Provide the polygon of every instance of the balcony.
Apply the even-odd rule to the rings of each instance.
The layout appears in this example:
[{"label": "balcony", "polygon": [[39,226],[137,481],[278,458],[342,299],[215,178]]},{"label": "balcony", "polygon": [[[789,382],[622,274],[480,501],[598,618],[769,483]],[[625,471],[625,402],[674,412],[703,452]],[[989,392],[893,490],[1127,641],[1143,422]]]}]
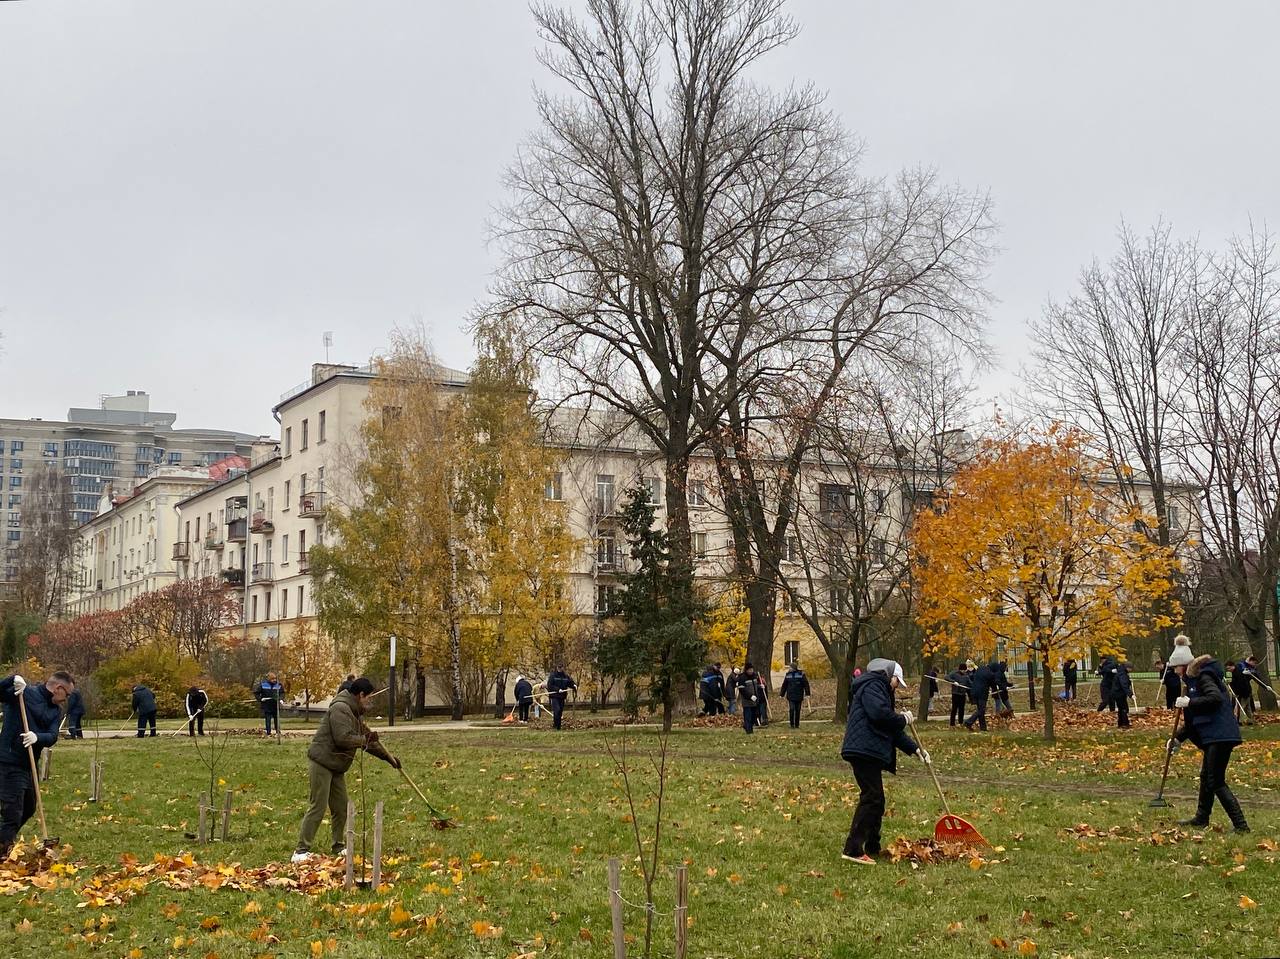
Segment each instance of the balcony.
[{"label": "balcony", "polygon": [[242,518],[231,520],[227,525],[227,532],[226,537],[227,541],[234,543],[245,543],[247,536],[247,518]]},{"label": "balcony", "polygon": [[269,562],[260,562],[252,565],[251,572],[251,583],[271,583],[274,579],[274,564]]},{"label": "balcony", "polygon": [[310,571],[310,567],[309,550],[303,550],[298,557],[298,566],[300,574],[308,574]]},{"label": "balcony", "polygon": [[172,549],[172,560],[180,562],[188,562],[190,559],[190,543],[185,541],[174,543]]},{"label": "balcony", "polygon": [[211,530],[205,534],[204,543],[205,550],[222,550],[225,546],[222,536],[219,532]]},{"label": "balcony", "polygon": [[244,587],[244,569],[237,567],[222,569],[221,574],[226,585],[232,587]]},{"label": "balcony", "polygon": [[319,518],[323,516],[325,505],[325,496],[323,492],[316,491],[302,494],[299,500],[299,516],[305,518]]},{"label": "balcony", "polygon": [[254,533],[270,533],[274,531],[274,525],[270,513],[264,510],[254,511],[249,529]]}]

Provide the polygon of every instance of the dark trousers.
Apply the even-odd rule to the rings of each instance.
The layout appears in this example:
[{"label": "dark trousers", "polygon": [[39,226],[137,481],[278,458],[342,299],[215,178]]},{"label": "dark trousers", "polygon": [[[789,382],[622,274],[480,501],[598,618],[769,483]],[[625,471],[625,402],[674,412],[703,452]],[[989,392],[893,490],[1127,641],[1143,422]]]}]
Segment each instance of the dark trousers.
[{"label": "dark trousers", "polygon": [[745,699],[741,706],[741,710],[744,730],[747,734],[751,734],[758,721],[759,706]]},{"label": "dark trousers", "polygon": [[149,726],[151,736],[156,736],[156,720],[157,712],[154,710],[145,713],[138,714],[136,738],[143,738],[145,734],[144,727]]},{"label": "dark trousers", "polygon": [[958,722],[963,722],[966,700],[965,694],[955,694],[953,693],[951,697],[951,704],[949,722],[952,727],[956,726]]},{"label": "dark trousers", "polygon": [[1007,691],[1001,691],[996,694],[995,699],[996,709],[997,713],[1004,712],[1012,712],[1009,696]]},{"label": "dark trousers", "polygon": [[1100,692],[1100,700],[1096,711],[1101,712],[1108,708],[1112,711],[1116,711],[1117,707],[1115,701],[1115,695],[1109,690]]},{"label": "dark trousers", "polygon": [[14,842],[22,827],[34,814],[36,806],[35,790],[28,767],[0,763],[0,851],[6,851]]},{"label": "dark trousers", "polygon": [[549,698],[553,717],[553,728],[559,731],[562,727],[562,718],[565,704],[563,698],[558,696],[553,696]]},{"label": "dark trousers", "polygon": [[723,703],[718,699],[705,698],[703,702],[702,714],[714,716],[724,712]]},{"label": "dark trousers", "polygon": [[964,720],[964,725],[971,729],[976,721],[981,730],[986,731],[987,727],[986,717],[987,697],[983,696],[975,702],[975,711],[973,715]]},{"label": "dark trousers", "polygon": [[1178,689],[1165,686],[1165,700],[1167,709],[1175,709],[1175,701],[1179,694]]},{"label": "dark trousers", "polygon": [[1073,700],[1077,698],[1077,681],[1073,679],[1074,680],[1066,680],[1064,688],[1066,695],[1066,699]]},{"label": "dark trousers", "polygon": [[1252,686],[1248,689],[1243,691],[1237,690],[1232,690],[1242,709],[1245,715],[1248,719],[1252,720],[1254,714],[1255,706],[1252,694]]},{"label": "dark trousers", "polygon": [[1226,772],[1235,743],[1211,743],[1203,748],[1203,753],[1196,820],[1203,824],[1208,823],[1215,796],[1219,801],[1234,825],[1243,825],[1245,821],[1238,802],[1226,783]]},{"label": "dark trousers", "polygon": [[520,722],[528,722],[530,712],[532,705],[532,700],[518,702],[517,708],[517,717]]},{"label": "dark trousers", "polygon": [[204,735],[203,723],[204,719],[204,712],[202,710],[189,719],[188,726],[189,735],[194,736],[198,727],[198,735]]},{"label": "dark trousers", "polygon": [[799,728],[800,725],[802,701],[790,700],[788,700],[789,708],[789,721],[791,728]]},{"label": "dark trousers", "polygon": [[1119,728],[1126,728],[1130,726],[1129,715],[1129,701],[1125,694],[1121,692],[1114,697],[1114,706],[1117,712],[1117,724]]},{"label": "dark trousers", "polygon": [[275,732],[280,732],[278,713],[274,711],[270,711],[263,714],[266,735],[270,735],[273,731],[273,723]]},{"label": "dark trousers", "polygon": [[844,854],[855,857],[865,854],[873,856],[881,851],[881,828],[886,805],[883,783],[883,768],[878,761],[870,759],[852,759],[850,763],[860,791],[859,802],[854,812],[849,833],[845,841]]},{"label": "dark trousers", "polygon": [[82,716],[78,715],[68,715],[68,737],[74,739],[83,739]]}]

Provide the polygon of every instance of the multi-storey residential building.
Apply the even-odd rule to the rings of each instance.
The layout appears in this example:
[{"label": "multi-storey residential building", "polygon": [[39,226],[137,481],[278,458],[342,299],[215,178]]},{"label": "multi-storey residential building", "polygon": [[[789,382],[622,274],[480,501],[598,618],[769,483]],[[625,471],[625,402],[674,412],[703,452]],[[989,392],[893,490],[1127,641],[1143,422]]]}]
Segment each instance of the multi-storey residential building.
[{"label": "multi-storey residential building", "polygon": [[127,494],[114,496],[109,492],[103,495],[99,514],[79,528],[79,541],[75,555],[75,567],[64,615],[73,616],[103,611],[118,610],[145,593],[161,589],[175,581],[187,557],[181,519],[175,508],[177,502],[202,488],[210,486],[233,471],[240,473],[250,464],[244,457],[234,456],[210,466],[158,467]]},{"label": "multi-storey residential building", "polygon": [[17,577],[17,549],[27,531],[22,512],[24,489],[46,464],[57,470],[67,483],[74,520],[82,525],[97,515],[101,498],[107,489],[128,489],[160,466],[206,466],[232,455],[251,456],[253,444],[261,438],[232,431],[175,428],[177,414],[151,411],[148,393],[130,390],[123,396],[104,396],[98,409],[71,408],[65,421],[0,418],[0,496],[3,500],[5,562],[0,565],[0,589]]}]

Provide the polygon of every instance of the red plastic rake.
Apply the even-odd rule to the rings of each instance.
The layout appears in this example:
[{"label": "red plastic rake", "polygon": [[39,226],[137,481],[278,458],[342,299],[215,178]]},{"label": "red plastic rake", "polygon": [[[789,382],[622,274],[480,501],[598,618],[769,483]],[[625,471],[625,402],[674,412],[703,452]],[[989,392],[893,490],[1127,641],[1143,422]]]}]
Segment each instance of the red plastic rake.
[{"label": "red plastic rake", "polygon": [[[944,793],[931,760],[926,763],[938,793],[945,813],[935,824],[934,836],[937,841],[942,842],[989,846],[990,844],[973,825],[966,820],[951,813]],[[919,736],[912,721],[911,728],[913,735],[919,743]]]}]

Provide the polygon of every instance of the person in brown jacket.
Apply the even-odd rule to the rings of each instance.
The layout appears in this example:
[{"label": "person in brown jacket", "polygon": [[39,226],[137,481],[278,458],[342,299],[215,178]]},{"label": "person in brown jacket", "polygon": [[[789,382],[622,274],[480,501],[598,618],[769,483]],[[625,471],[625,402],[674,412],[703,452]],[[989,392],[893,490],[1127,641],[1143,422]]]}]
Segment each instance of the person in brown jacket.
[{"label": "person in brown jacket", "polygon": [[335,856],[345,854],[344,835],[346,827],[348,796],[344,774],[351,766],[358,750],[363,749],[399,770],[401,762],[380,744],[377,733],[369,729],[361,719],[375,686],[368,678],[362,677],[353,681],[349,687],[335,695],[313,738],[307,754],[310,778],[309,807],[302,820],[298,844],[292,858],[295,863],[305,861],[313,855],[310,850],[327,808],[330,814],[332,830],[332,851]]}]

